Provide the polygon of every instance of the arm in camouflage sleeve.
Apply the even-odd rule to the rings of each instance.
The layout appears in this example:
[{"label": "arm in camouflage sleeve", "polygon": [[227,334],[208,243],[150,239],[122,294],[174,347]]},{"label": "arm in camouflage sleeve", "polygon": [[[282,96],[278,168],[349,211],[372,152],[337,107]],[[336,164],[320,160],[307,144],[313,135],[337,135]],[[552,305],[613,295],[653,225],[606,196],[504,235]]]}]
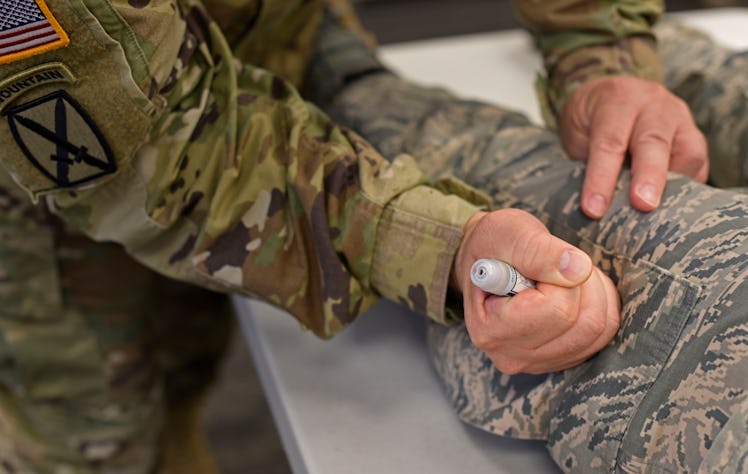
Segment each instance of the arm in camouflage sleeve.
[{"label": "arm in camouflage sleeve", "polygon": [[[200,134],[189,124],[183,135],[178,129],[170,132],[190,137],[188,156],[203,156],[199,170],[208,182],[194,178],[193,160],[186,164],[174,151],[174,141],[162,127],[157,134],[164,148],[140,157],[139,169],[157,170],[147,178],[153,191],[151,217],[174,227],[183,216],[198,226],[196,243],[187,235],[188,250],[179,252],[180,257],[190,254],[189,263],[216,282],[232,285],[237,291],[252,291],[288,309],[319,334],[328,336],[346,324],[372,300],[372,291],[444,323],[446,289],[458,245],[460,250],[454,265],[455,281],[467,296],[466,311],[483,343],[504,348],[502,337],[515,345],[527,344],[525,327],[547,317],[558,320],[529,344],[545,348],[517,362],[529,370],[549,370],[570,364],[604,346],[617,328],[617,301],[602,278],[589,276],[593,270],[587,255],[552,236],[528,215],[510,221],[500,213],[480,214],[468,201],[485,202],[478,193],[452,178],[431,187],[408,155],[395,156],[392,163],[385,162],[368,142],[338,127],[314,107],[302,101],[295,89],[270,73],[246,65],[236,72],[223,71],[229,78],[237,77],[236,109],[217,100],[201,117],[193,116]],[[540,281],[546,292],[530,296],[529,312],[505,309],[519,321],[518,327],[504,328],[498,311],[482,312],[485,293],[472,291],[466,271],[478,255],[509,259]],[[361,58],[327,33],[313,63],[326,73],[313,76],[335,86],[323,88],[329,92],[366,71],[382,69],[366,54]],[[186,114],[180,111],[166,121],[169,127],[185,122]],[[236,150],[225,147],[218,131],[227,131]],[[239,120],[236,128],[226,126],[231,116],[248,117],[247,125]],[[332,11],[346,35],[361,39]],[[192,209],[197,186],[204,197]],[[212,191],[209,185],[211,174],[220,181]],[[496,235],[502,235],[503,245],[497,245]],[[179,265],[173,254],[167,263]],[[471,237],[462,239],[463,226]],[[221,70],[211,77],[222,78]]]},{"label": "arm in camouflage sleeve", "polygon": [[[440,322],[447,319],[444,299],[457,248],[465,257],[455,264],[455,281],[466,289],[466,271],[475,255],[509,259],[530,276],[553,286],[552,293],[571,304],[569,313],[557,319],[564,324],[586,323],[604,316],[597,311],[607,298],[592,282],[590,259],[535,224],[532,239],[518,226],[512,225],[515,236],[496,246],[496,236],[506,222],[493,212],[467,228],[466,221],[477,212],[480,193],[451,178],[432,186],[407,154],[387,162],[361,137],[333,124],[320,110],[304,101],[288,82],[267,70],[236,61],[224,36],[199,5],[186,0],[177,9],[167,1],[135,5],[125,0],[115,2],[55,3],[53,12],[72,38],[68,46],[38,55],[40,60],[15,60],[0,70],[0,84],[16,83],[13,105],[5,109],[9,120],[0,122],[0,158],[15,179],[34,199],[42,197],[67,223],[97,239],[120,242],[138,260],[168,276],[224,291],[260,296],[289,311],[321,337],[342,329],[380,294]],[[531,309],[536,318],[558,313],[556,298],[536,294]],[[499,328],[501,320],[484,313],[484,340],[492,344],[497,334],[513,339]],[[557,363],[573,344],[559,340],[548,359]],[[58,79],[32,88],[31,74]],[[572,303],[584,294],[599,304],[581,306]],[[478,305],[487,297],[483,294],[470,297]],[[463,228],[474,236],[463,240]]]},{"label": "arm in camouflage sleeve", "polygon": [[[479,208],[454,195],[445,195],[430,184],[406,154],[388,163],[362,138],[333,124],[321,111],[303,100],[291,84],[264,69],[237,63],[218,29],[213,27],[198,7],[188,12],[186,44],[196,46],[183,52],[167,82],[159,86],[168,109],[155,120],[146,143],[138,149],[131,163],[119,160],[119,173],[107,182],[73,192],[53,192],[47,201],[71,224],[98,239],[119,241],[141,262],[169,276],[222,290],[257,296],[286,309],[319,336],[327,337],[342,329],[381,295],[440,321],[445,321],[445,297],[452,263],[461,238],[463,225]],[[86,94],[95,89],[94,80],[75,94]],[[467,186],[451,186],[450,193],[462,189],[469,195]]]}]

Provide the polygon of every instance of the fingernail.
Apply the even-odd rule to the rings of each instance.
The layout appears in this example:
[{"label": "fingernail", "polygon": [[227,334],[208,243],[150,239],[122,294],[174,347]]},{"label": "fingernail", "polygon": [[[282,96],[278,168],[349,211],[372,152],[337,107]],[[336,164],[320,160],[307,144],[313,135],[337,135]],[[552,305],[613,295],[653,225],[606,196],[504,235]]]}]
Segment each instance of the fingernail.
[{"label": "fingernail", "polygon": [[600,194],[593,194],[587,198],[587,205],[588,211],[596,216],[600,216],[604,215],[606,207],[606,199]]},{"label": "fingernail", "polygon": [[573,281],[577,281],[583,278],[588,274],[591,263],[588,256],[579,250],[566,249],[563,253],[559,263],[559,270],[562,275],[569,280]]},{"label": "fingernail", "polygon": [[653,207],[657,207],[659,204],[659,196],[656,189],[654,185],[648,184],[639,187],[637,191],[637,196],[641,199],[646,203]]}]

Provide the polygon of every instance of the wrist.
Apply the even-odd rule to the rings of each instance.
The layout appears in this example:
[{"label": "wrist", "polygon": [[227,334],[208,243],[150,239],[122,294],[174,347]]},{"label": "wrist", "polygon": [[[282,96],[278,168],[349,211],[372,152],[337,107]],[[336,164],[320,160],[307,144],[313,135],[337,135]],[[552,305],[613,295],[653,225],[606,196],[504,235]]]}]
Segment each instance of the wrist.
[{"label": "wrist", "polygon": [[463,259],[463,253],[467,242],[479,221],[488,213],[484,211],[478,211],[469,218],[465,223],[463,227],[463,236],[457,251],[455,257],[450,274],[449,281],[449,287],[454,290],[462,292],[461,282],[465,280],[463,279],[464,271],[464,265],[460,265]]}]

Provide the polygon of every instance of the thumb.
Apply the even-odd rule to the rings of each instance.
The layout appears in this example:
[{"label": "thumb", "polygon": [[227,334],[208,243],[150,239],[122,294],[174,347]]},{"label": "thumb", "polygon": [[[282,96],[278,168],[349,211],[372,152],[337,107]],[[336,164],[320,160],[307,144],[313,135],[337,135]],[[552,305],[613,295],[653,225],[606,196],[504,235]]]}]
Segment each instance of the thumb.
[{"label": "thumb", "polygon": [[515,209],[504,209],[481,215],[481,217],[471,221],[467,229],[465,242],[458,253],[459,266],[466,269],[476,260],[483,258],[497,259],[511,264],[524,276],[536,281],[566,287],[576,286],[586,281],[592,271],[592,264],[590,259],[583,251],[552,235],[540,221],[529,213]]},{"label": "thumb", "polygon": [[547,280],[542,277],[538,280],[557,284],[561,286],[576,286],[582,283],[588,279],[593,269],[592,262],[587,254],[565,242],[561,241],[565,246],[557,260],[557,264],[552,275],[548,275]]},{"label": "thumb", "polygon": [[521,238],[517,239],[509,261],[518,271],[527,277],[537,281],[564,287],[575,287],[588,279],[592,271],[592,263],[588,255],[579,249],[564,241],[552,235],[544,228],[544,232],[539,232],[532,238]]}]

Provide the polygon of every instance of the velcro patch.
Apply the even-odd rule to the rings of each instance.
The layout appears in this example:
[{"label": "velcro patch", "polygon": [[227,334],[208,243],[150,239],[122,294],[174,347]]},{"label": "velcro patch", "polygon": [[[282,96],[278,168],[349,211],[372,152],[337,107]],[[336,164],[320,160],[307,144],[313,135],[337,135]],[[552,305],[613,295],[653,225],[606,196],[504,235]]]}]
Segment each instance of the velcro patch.
[{"label": "velcro patch", "polygon": [[0,82],[0,113],[16,99],[27,92],[34,88],[56,82],[75,83],[76,80],[73,74],[64,64],[58,62],[55,62],[27,68],[19,73],[8,78]]},{"label": "velcro patch", "polygon": [[96,125],[83,108],[65,91],[60,90],[32,101],[8,109],[7,115],[12,135],[28,160],[45,176],[60,187],[71,187],[115,172],[117,168],[111,149]]},{"label": "velcro patch", "polygon": [[54,17],[44,1],[45,0],[0,0],[0,64],[12,62],[65,46],[69,44],[68,36]]}]

